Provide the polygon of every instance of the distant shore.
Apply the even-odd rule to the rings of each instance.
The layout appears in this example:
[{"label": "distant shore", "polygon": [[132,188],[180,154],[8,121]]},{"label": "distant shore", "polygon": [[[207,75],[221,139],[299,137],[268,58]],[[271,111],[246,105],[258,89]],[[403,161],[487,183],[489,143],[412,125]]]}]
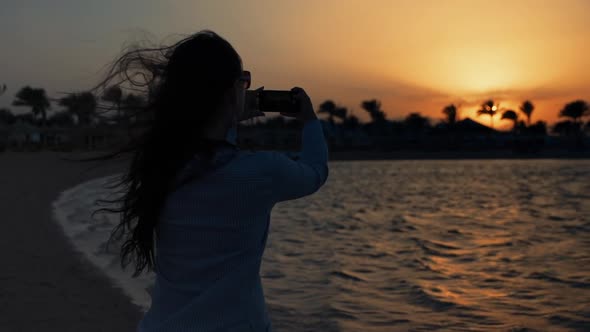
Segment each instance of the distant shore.
[{"label": "distant shore", "polygon": [[499,150],[495,151],[452,151],[435,152],[413,151],[392,151],[388,152],[382,151],[330,151],[329,158],[330,161],[350,161],[373,160],[450,160],[473,159],[590,159],[590,150],[584,151],[554,151],[550,150],[531,153],[516,153],[510,150]]},{"label": "distant shore", "polygon": [[[340,151],[329,150],[329,161],[352,161],[375,160],[448,160],[475,159],[590,159],[590,149],[579,151],[569,151],[561,149],[548,149],[537,152],[522,153],[507,150],[469,151],[427,151],[407,150],[385,151],[358,150]],[[107,151],[99,150],[90,150],[88,151],[65,152],[51,151],[12,151],[0,152],[0,156],[7,155],[61,154],[65,156],[98,156],[107,153]],[[292,156],[298,155],[299,151],[293,150],[274,150],[277,151],[282,151]]]}]

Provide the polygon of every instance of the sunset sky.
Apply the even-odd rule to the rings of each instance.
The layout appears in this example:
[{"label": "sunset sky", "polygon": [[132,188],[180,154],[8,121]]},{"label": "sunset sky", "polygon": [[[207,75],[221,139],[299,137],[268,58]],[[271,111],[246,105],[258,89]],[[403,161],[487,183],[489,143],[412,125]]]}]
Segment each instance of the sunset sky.
[{"label": "sunset sky", "polygon": [[378,98],[390,119],[400,118],[411,112],[419,112],[435,119],[442,118],[441,109],[450,102],[461,104],[461,117],[470,117],[488,124],[489,117],[476,118],[474,112],[478,104],[491,97],[505,107],[516,108],[523,99],[531,99],[537,107],[532,120],[556,121],[558,112],[566,102],[576,99],[590,100],[590,0],[513,0],[509,1],[447,0],[320,0],[274,1],[114,0],[91,1],[69,0],[3,0],[0,4],[0,83],[6,83],[10,88],[0,99],[0,106],[9,106],[17,89],[25,85],[45,88],[52,97],[59,97],[59,91],[84,90],[97,82],[103,67],[120,53],[124,43],[149,37],[166,44],[181,38],[177,34],[188,34],[207,28],[216,31],[228,40],[242,56],[245,68],[253,72],[253,88],[263,85],[268,89],[288,89],[294,86],[306,88],[316,106],[327,98],[348,107],[363,120],[368,118],[359,105],[363,99]]}]

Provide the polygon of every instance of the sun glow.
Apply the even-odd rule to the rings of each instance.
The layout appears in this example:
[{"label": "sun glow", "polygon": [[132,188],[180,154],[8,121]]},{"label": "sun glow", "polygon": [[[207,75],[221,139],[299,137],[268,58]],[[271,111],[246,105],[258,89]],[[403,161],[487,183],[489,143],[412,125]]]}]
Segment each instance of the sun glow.
[{"label": "sun glow", "polygon": [[[2,7],[2,13],[16,13],[4,16],[3,25],[13,28],[0,29],[0,37],[7,45],[0,53],[0,63],[5,64],[0,83],[7,83],[11,90],[27,84],[46,87],[50,95],[94,85],[102,65],[110,62],[126,42],[144,39],[141,30],[153,33],[165,44],[201,29],[212,29],[230,41],[253,74],[255,87],[264,86],[268,89],[286,89],[296,86],[305,87],[316,105],[329,98],[349,108],[365,122],[371,117],[359,107],[362,100],[378,98],[390,119],[402,118],[413,111],[434,118],[442,118],[441,109],[451,103],[460,105],[460,117],[469,116],[486,123],[489,117],[472,115],[485,100],[492,99],[503,109],[510,103],[517,108],[525,99],[535,103],[534,120],[558,121],[558,111],[569,101],[590,96],[590,42],[589,0],[548,0],[539,5],[539,0],[447,0],[370,0],[301,0],[297,2],[265,0],[241,1],[206,1],[176,0],[173,5],[154,2],[140,8],[129,6],[118,8],[112,24],[104,26],[103,10],[89,11],[77,2],[73,2],[66,12],[41,0],[31,0],[39,4],[26,13],[38,26],[22,23],[22,1]],[[124,32],[130,14],[135,18],[132,26],[142,27],[138,32]],[[39,28],[53,36],[64,36],[64,30],[72,33],[65,38],[49,39],[39,37]],[[0,107],[9,106],[14,89],[0,97]],[[74,17],[83,29],[74,31],[66,23]],[[34,57],[41,48],[44,57]],[[89,15],[76,15],[76,10]]]},{"label": "sun glow", "polygon": [[421,62],[426,65],[420,67],[417,77],[420,85],[426,85],[439,90],[457,93],[479,93],[529,87],[535,82],[544,81],[543,75],[526,64],[526,55],[517,53],[514,49],[510,49],[500,46],[476,45],[468,46],[444,47],[439,51],[431,55]]}]

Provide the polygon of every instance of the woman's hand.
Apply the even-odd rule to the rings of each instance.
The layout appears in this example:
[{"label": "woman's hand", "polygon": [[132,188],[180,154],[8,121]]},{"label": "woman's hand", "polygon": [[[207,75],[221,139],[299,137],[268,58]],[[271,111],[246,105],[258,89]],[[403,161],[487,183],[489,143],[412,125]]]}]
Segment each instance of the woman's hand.
[{"label": "woman's hand", "polygon": [[295,93],[295,98],[298,102],[299,106],[299,112],[297,113],[284,112],[280,112],[281,115],[288,117],[292,117],[297,119],[305,123],[308,121],[317,119],[312,103],[309,96],[307,94],[301,87],[295,87],[290,90]]},{"label": "woman's hand", "polygon": [[256,117],[261,116],[265,116],[265,114],[264,113],[257,110],[251,109],[245,109],[243,113],[238,117],[238,121],[242,121],[250,119]]},{"label": "woman's hand", "polygon": [[243,112],[238,116],[238,121],[242,121],[256,117],[261,116],[265,116],[265,113],[260,111],[257,109],[256,96],[259,91],[263,90],[264,86],[252,91],[247,90],[245,95],[244,106]]}]

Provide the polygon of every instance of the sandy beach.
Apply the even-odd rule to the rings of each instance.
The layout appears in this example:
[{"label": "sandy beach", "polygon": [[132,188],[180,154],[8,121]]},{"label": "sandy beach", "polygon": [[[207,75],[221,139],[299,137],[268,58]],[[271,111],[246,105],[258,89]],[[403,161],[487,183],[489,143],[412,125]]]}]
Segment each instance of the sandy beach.
[{"label": "sandy beach", "polygon": [[0,196],[3,231],[0,236],[0,260],[2,264],[0,296],[0,331],[134,331],[141,316],[140,308],[133,305],[120,289],[115,288],[107,277],[73,248],[52,216],[51,204],[62,191],[90,179],[115,173],[121,170],[122,162],[111,163],[92,169],[92,163],[78,163],[61,160],[60,157],[74,157],[74,154],[49,152],[29,153],[9,153],[0,154]]}]

